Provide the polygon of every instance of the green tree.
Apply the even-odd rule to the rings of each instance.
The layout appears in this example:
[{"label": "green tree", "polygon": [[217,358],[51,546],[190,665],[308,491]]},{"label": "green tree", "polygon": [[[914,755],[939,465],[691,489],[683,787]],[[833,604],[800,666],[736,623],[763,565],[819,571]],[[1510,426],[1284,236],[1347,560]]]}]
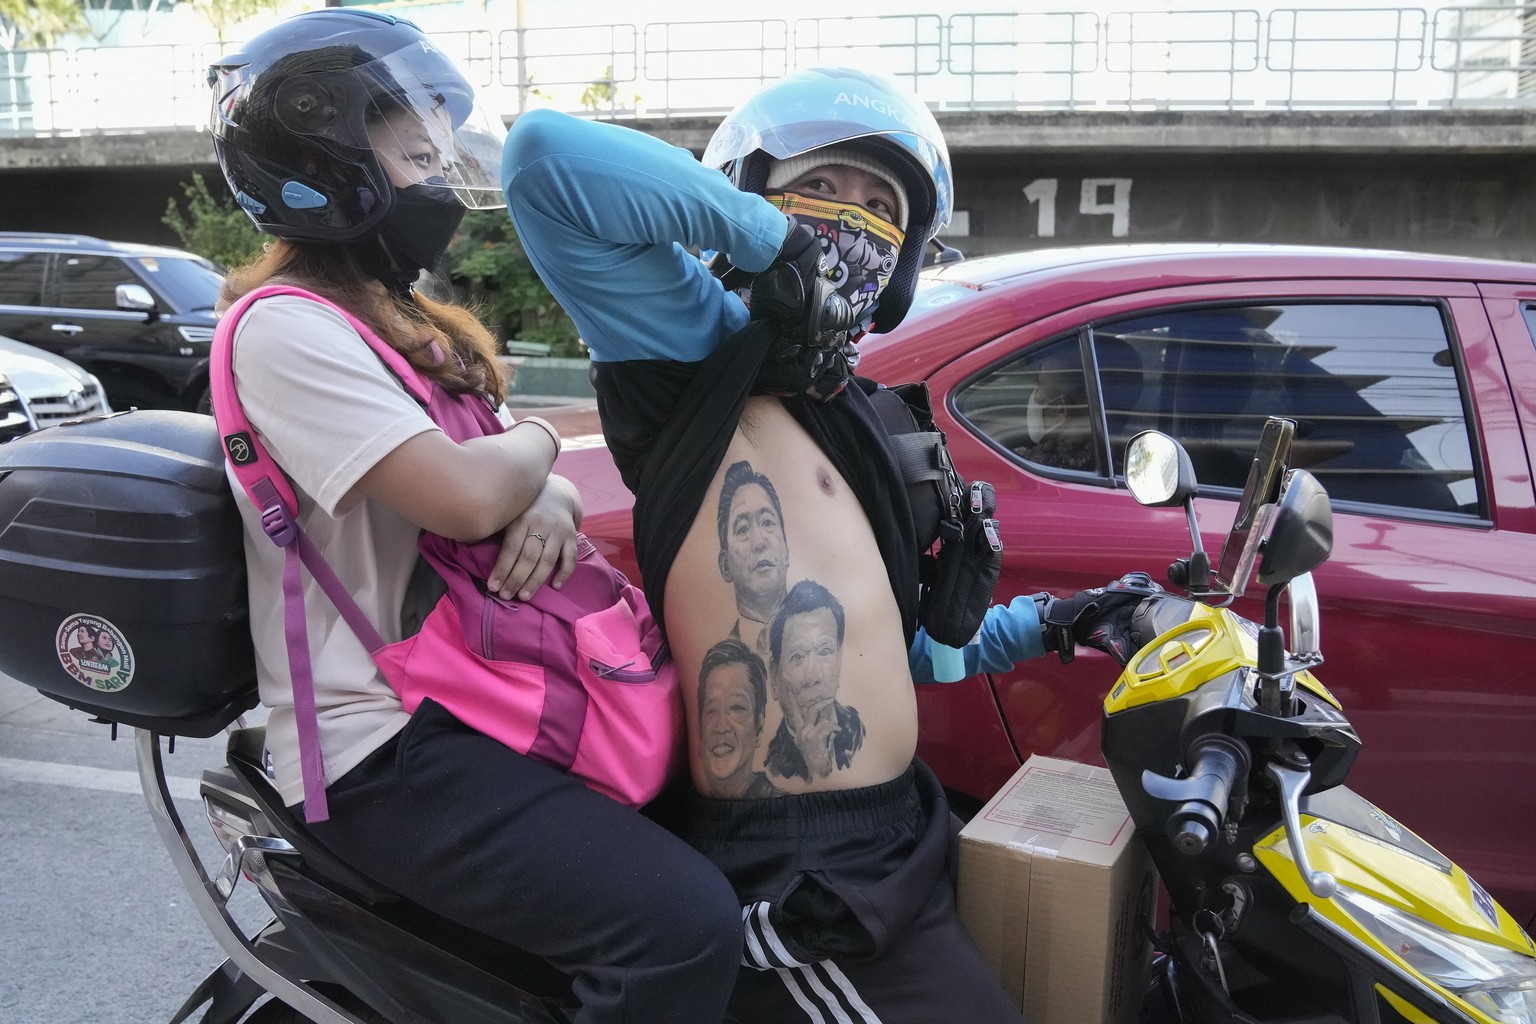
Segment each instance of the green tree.
[{"label": "green tree", "polygon": [[161,221],[178,235],[183,247],[227,267],[238,266],[251,261],[261,250],[266,238],[227,194],[212,195],[200,173],[194,172],[191,181],[182,183],[185,212],[173,196],[169,201]]},{"label": "green tree", "polygon": [[[579,101],[583,109],[595,112],[615,109],[620,101],[618,83],[613,74],[613,66],[605,67],[604,76],[589,83],[580,96]],[[630,108],[639,107],[641,99],[640,93],[633,93],[630,98]]]},{"label": "green tree", "polygon": [[508,218],[503,211],[472,211],[466,216],[448,252],[444,269],[459,298],[478,309],[479,313],[501,338],[548,344],[551,356],[585,356],[575,327],[534,270]]},{"label": "green tree", "polygon": [[81,0],[0,0],[0,45],[8,49],[53,48],[59,37],[88,32],[89,26],[84,15]]},{"label": "green tree", "polygon": [[218,42],[226,43],[228,31],[236,25],[258,15],[275,9],[284,4],[287,0],[186,0],[194,10],[207,20],[213,28]]}]

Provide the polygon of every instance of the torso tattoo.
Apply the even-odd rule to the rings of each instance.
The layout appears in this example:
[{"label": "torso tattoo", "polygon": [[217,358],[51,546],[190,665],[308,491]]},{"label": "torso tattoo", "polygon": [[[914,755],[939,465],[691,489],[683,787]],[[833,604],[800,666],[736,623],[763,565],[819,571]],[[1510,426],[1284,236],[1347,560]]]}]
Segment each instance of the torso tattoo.
[{"label": "torso tattoo", "polygon": [[841,476],[775,399],[754,399],[668,579],[666,599],[669,631],[686,692],[694,784],[709,797],[747,798],[876,784],[898,775],[910,761],[916,742],[915,708],[900,619],[868,520]]}]

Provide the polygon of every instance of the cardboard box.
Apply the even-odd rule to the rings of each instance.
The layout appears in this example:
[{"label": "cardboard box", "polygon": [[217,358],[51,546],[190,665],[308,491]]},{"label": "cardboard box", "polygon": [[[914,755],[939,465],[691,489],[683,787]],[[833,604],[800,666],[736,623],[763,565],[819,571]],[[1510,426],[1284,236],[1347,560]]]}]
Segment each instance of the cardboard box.
[{"label": "cardboard box", "polygon": [[1014,996],[1030,1024],[1128,1024],[1136,1019],[1151,955],[1145,929],[1153,910],[1156,882],[1154,870],[1107,769],[1034,755],[960,832],[959,913],[1007,991]]}]

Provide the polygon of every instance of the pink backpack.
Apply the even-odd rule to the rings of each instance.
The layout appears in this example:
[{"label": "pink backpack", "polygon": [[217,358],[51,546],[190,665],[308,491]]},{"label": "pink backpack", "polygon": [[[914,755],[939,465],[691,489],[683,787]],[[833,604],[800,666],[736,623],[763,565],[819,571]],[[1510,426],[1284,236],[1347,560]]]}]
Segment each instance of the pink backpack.
[{"label": "pink backpack", "polygon": [[328,816],[299,565],[310,571],[411,713],[425,697],[437,701],[462,722],[522,753],[580,777],[591,789],[634,807],[653,799],[681,767],[683,717],[676,676],[643,595],[582,536],[578,536],[579,564],[561,591],[543,585],[529,602],[507,601],[487,593],[483,585],[498,555],[499,537],[463,544],[423,530],[418,549],[448,587],[415,636],[387,645],[297,523],[293,487],[258,440],[237,398],[231,368],[234,328],[251,303],[272,295],[297,295],[330,307],[345,318],[448,436],[459,442],[506,429],[487,402],[473,396],[450,396],[346,310],[317,295],[294,287],[266,286],[244,296],[221,317],[212,350],[210,372],[214,411],[227,457],[239,482],[261,513],[265,531],[285,551],[284,614],[308,821],[323,821]]}]

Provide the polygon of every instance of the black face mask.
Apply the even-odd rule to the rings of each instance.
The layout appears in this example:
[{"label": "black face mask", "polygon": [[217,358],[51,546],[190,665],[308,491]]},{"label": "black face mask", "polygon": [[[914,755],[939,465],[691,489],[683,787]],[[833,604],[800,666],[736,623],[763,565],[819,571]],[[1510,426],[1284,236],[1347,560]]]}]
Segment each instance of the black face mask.
[{"label": "black face mask", "polygon": [[440,177],[394,190],[393,208],[376,237],[391,265],[379,278],[394,291],[408,292],[422,270],[435,271],[467,210]]}]

